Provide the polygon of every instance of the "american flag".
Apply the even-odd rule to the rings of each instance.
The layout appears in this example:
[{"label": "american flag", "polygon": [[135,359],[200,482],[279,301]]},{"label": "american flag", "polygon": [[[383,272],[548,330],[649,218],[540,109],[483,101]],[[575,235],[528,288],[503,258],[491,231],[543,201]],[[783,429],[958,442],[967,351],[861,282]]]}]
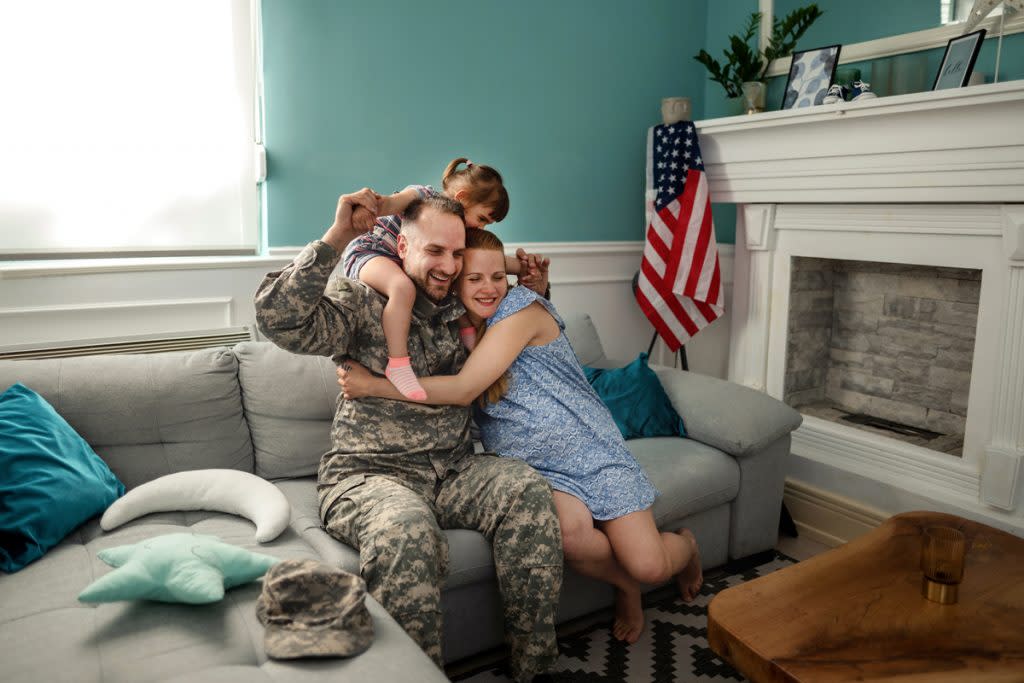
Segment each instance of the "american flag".
[{"label": "american flag", "polygon": [[648,226],[636,297],[641,308],[671,351],[675,352],[701,329],[722,315],[724,311],[718,250],[713,227],[707,180],[693,122],[684,122],[655,126],[649,130],[647,152],[647,182]]}]

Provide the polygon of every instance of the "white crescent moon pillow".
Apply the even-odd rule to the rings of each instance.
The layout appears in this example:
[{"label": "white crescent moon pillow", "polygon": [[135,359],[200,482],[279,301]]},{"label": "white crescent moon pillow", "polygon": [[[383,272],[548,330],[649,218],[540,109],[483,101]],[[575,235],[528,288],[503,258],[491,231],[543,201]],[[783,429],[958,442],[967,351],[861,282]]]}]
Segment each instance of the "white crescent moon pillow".
[{"label": "white crescent moon pillow", "polygon": [[255,539],[261,543],[269,542],[282,533],[289,523],[291,514],[290,504],[282,492],[268,481],[251,473],[228,469],[206,469],[174,473],[157,478],[131,490],[107,508],[100,521],[101,528],[108,531],[139,517],[156,512],[202,510],[224,512],[246,517],[256,525]]}]

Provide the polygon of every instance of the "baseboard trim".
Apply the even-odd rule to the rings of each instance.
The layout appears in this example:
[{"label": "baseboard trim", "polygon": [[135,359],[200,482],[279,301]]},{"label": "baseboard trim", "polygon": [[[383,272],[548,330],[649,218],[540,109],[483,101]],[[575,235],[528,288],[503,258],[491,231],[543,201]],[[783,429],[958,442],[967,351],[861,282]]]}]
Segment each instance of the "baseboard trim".
[{"label": "baseboard trim", "polygon": [[839,546],[877,527],[891,515],[886,512],[859,502],[810,485],[802,481],[786,478],[784,500],[800,534],[809,539],[833,547]]}]

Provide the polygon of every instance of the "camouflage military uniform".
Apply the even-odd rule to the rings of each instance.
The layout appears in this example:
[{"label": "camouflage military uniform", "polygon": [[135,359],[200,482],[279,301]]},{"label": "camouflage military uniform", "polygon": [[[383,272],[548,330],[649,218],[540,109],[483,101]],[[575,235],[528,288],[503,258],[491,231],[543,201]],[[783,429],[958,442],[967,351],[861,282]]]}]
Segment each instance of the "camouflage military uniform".
[{"label": "camouflage military uniform", "polygon": [[[469,430],[469,411],[463,406],[434,406],[375,398],[347,401],[340,395],[331,433],[333,448],[322,457],[318,473],[320,513],[328,533],[360,550],[361,573],[372,593],[440,666],[441,642],[440,586],[448,565],[448,548],[442,528],[478,529],[492,543],[499,587],[504,601],[506,639],[511,649],[511,664],[517,677],[525,679],[548,668],[557,655],[553,618],[562,578],[561,537],[548,483],[520,460],[473,453]],[[340,254],[319,240],[306,247],[289,267],[267,276],[257,292],[255,303],[260,330],[278,345],[292,352],[352,359],[381,375],[388,361],[381,321],[385,298],[361,283],[341,278],[328,280]],[[409,341],[412,364],[418,376],[457,373],[466,357],[455,322],[464,309],[456,300],[437,306],[420,293],[415,304]]]}]

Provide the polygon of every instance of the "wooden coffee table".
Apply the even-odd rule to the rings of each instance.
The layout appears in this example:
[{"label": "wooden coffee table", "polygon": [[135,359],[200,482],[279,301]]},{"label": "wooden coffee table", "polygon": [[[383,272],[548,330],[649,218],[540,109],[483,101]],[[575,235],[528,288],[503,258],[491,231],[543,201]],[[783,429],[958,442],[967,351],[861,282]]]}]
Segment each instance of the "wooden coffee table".
[{"label": "wooden coffee table", "polygon": [[[876,529],[847,544],[771,574],[722,591],[711,601],[708,612],[708,640],[711,648],[752,681],[898,681],[902,682],[941,681],[960,683],[1024,681],[1024,539],[960,517],[934,512],[913,512],[894,516]],[[926,600],[921,593],[920,549],[922,529],[934,525],[952,526],[963,531],[969,543],[958,604],[943,605]]]}]

